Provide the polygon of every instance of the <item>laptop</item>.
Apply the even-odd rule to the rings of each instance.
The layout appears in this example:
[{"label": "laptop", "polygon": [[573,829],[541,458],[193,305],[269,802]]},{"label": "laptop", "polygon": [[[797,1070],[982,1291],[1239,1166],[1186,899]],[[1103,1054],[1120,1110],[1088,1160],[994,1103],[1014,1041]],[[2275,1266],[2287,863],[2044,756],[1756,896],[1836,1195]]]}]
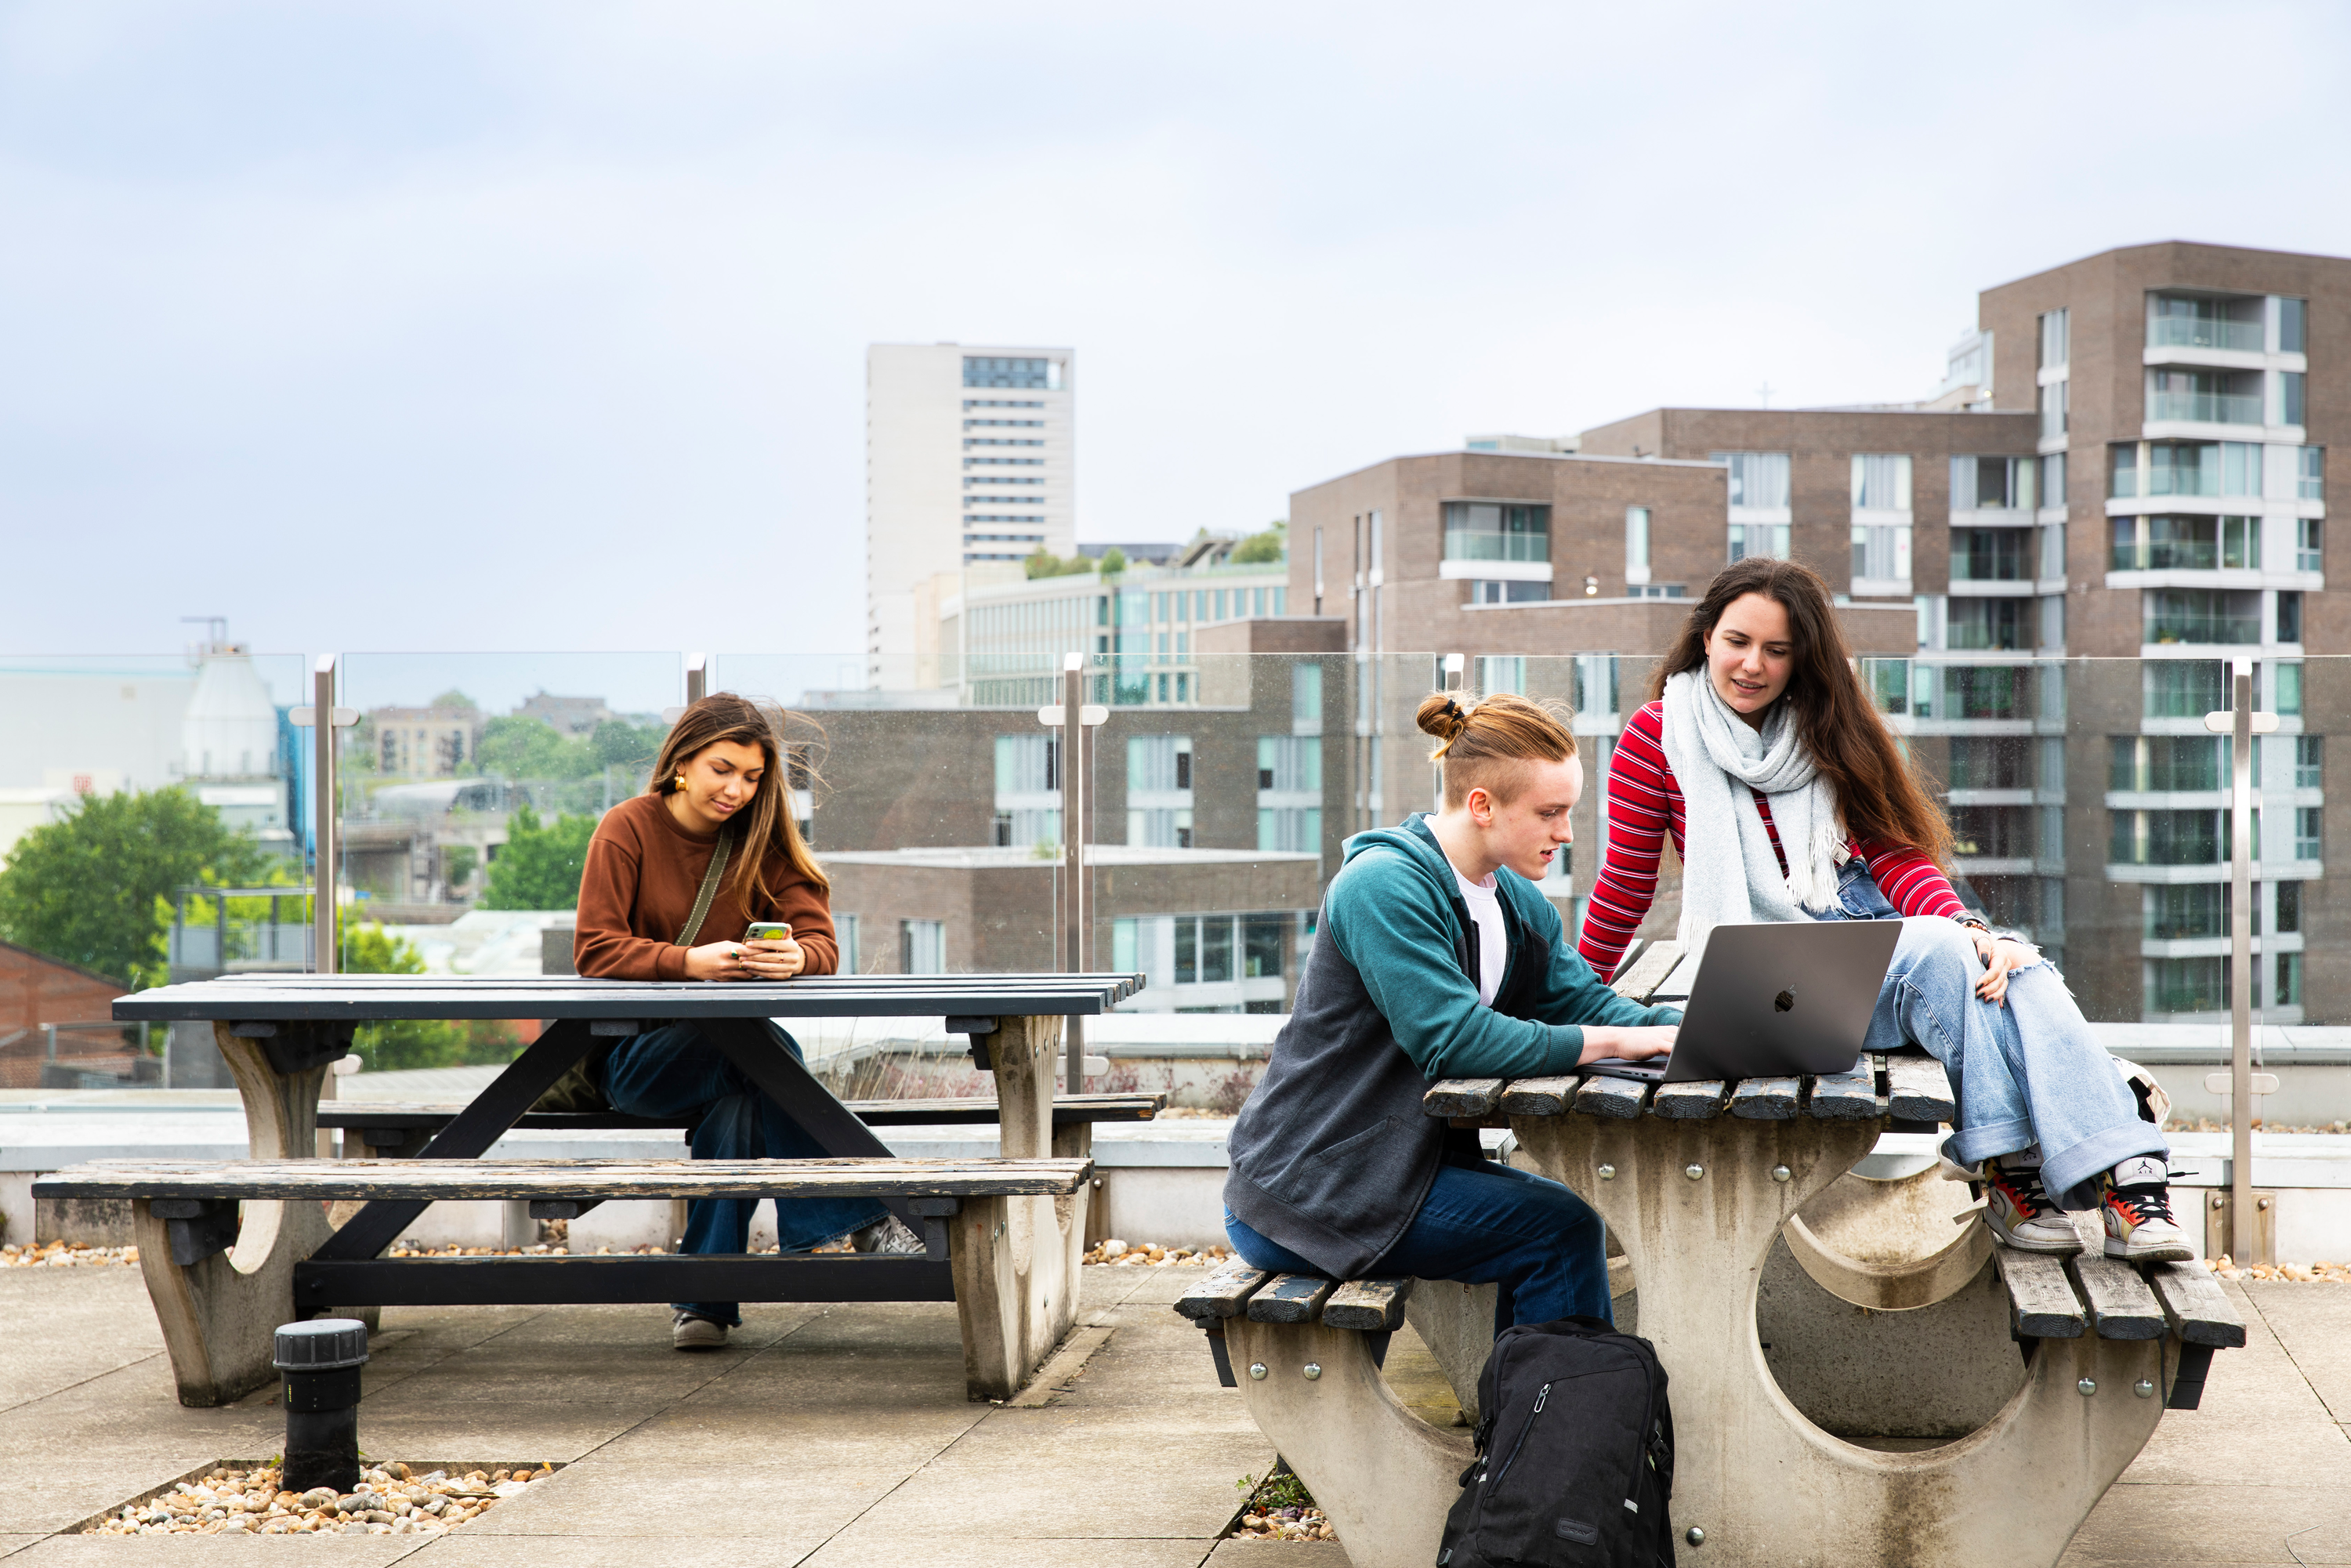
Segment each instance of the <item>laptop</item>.
[{"label": "laptop", "polygon": [[1639,1061],[1608,1059],[1584,1063],[1580,1071],[1658,1083],[1849,1072],[1855,1068],[1903,925],[1898,920],[1722,925],[1713,929],[1693,980],[1686,960],[1649,1000],[1671,1004],[1686,994],[1685,1014],[1669,1057]]}]

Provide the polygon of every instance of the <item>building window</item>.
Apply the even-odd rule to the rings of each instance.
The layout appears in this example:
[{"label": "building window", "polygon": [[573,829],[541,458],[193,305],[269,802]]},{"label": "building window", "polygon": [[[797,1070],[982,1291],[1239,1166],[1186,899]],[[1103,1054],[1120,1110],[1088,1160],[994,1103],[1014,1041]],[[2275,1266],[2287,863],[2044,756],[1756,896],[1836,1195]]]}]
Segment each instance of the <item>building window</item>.
[{"label": "building window", "polygon": [[945,927],[943,920],[908,919],[900,921],[900,949],[901,973],[908,975],[932,975],[946,973],[945,948]]},{"label": "building window", "polygon": [[2110,565],[2114,570],[2209,570],[2221,568],[2256,570],[2261,566],[2262,519],[2254,517],[2156,516],[2123,516],[2111,519],[2113,543]]},{"label": "building window", "polygon": [[2136,498],[2140,493],[2138,465],[2138,449],[2137,444],[2118,443],[2109,445],[2109,479],[2107,495],[2111,498]]},{"label": "building window", "polygon": [[2142,641],[2147,644],[2256,644],[2262,639],[2258,591],[2165,589],[2149,591],[2146,598]]},{"label": "building window", "polygon": [[2283,716],[2300,716],[2304,709],[2303,668],[2299,663],[2282,663],[2274,666],[2270,710]]},{"label": "building window", "polygon": [[1671,584],[1648,583],[1633,585],[1628,588],[1628,597],[1635,599],[1665,599],[1676,600],[1687,598],[1687,584]]},{"label": "building window", "polygon": [[2306,375],[2298,371],[2282,371],[2278,373],[2281,392],[2281,424],[2297,426],[2305,423]]},{"label": "building window", "polygon": [[2218,737],[2112,737],[2108,789],[2122,792],[2189,792],[2216,790],[2229,787],[2224,751],[2228,742]]},{"label": "building window", "polygon": [[1783,452],[1718,452],[1709,454],[1709,460],[1728,465],[1728,506],[1736,508],[1786,508],[1790,504],[1790,454]]},{"label": "building window", "polygon": [[1854,454],[1851,460],[1852,506],[1856,509],[1909,510],[1911,507],[1911,457],[1906,454]]},{"label": "building window", "polygon": [[2151,1014],[2215,1013],[2228,1010],[2228,961],[2225,956],[2147,959],[2146,969],[2145,1008]]},{"label": "building window", "polygon": [[2063,435],[2067,432],[2067,382],[2059,381],[2043,385],[2037,389],[2037,403],[2040,413],[2040,434],[2043,438]]},{"label": "building window", "polygon": [[2230,856],[2227,812],[2206,810],[2110,810],[2111,827],[2108,863],[2126,865],[2201,865],[2220,863]]},{"label": "building window", "polygon": [[2294,788],[2314,789],[2323,788],[2323,737],[2307,735],[2295,737],[2295,765]]},{"label": "building window", "polygon": [[2295,860],[2304,862],[2321,861],[2322,809],[2314,807],[2296,808]]},{"label": "building window", "polygon": [[1729,560],[1733,563],[1750,556],[1789,559],[1791,526],[1787,524],[1731,524],[1729,528]]},{"label": "building window", "polygon": [[2262,457],[2260,444],[2237,442],[2156,442],[2146,444],[2147,465],[2142,474],[2136,446],[2119,444],[2110,448],[2113,477],[2108,491],[2115,497],[2177,496],[2199,497],[2258,497],[2262,494]]},{"label": "building window", "polygon": [[[2283,882],[2276,884],[2275,899],[2276,912],[2273,929],[2281,935],[2301,932],[2302,883],[2298,882]],[[2259,906],[2257,903],[2255,915],[2258,930]]]},{"label": "building window", "polygon": [[2193,660],[2156,660],[2143,664],[2145,718],[2197,718],[2229,706],[2225,666],[2220,661]]},{"label": "building window", "polygon": [[2069,309],[2062,308],[2039,316],[2040,369],[2051,369],[2067,365],[2069,356]]},{"label": "building window", "polygon": [[2274,1005],[2281,1008],[2302,1006],[2303,991],[2304,953],[2293,952],[2278,954]]},{"label": "building window", "polygon": [[[2035,505],[2035,459],[2002,456],[1959,455],[1950,458],[1950,510],[1960,511],[1981,509],[2032,509]],[[2062,465],[2062,455],[2054,455],[2044,462]]]},{"label": "building window", "polygon": [[1526,682],[1526,659],[1521,655],[1480,655],[1475,687],[1478,692],[1488,695],[1503,692],[1523,695]]},{"label": "building window", "polygon": [[[2030,580],[2033,575],[2030,547],[2031,529],[1955,528],[1950,532],[1950,577],[1954,581]],[[1861,528],[1855,528],[1855,576],[1873,575],[1859,570]]]},{"label": "building window", "polygon": [[1621,659],[1613,652],[1574,654],[1571,706],[1576,713],[1612,716],[1618,712]]},{"label": "building window", "polygon": [[1959,651],[2005,651],[2028,649],[2036,626],[2030,599],[1954,597],[1948,601],[1945,647]]},{"label": "building window", "polygon": [[1446,560],[1549,562],[1549,506],[1471,502],[1447,502],[1443,507]]},{"label": "building window", "polygon": [[2262,371],[2219,371],[2157,369],[2147,371],[2147,418],[2150,423],[2166,421],[2258,425],[2263,423]]},{"label": "building window", "polygon": [[1511,580],[1504,581],[1479,580],[1471,582],[1468,602],[1474,604],[1489,604],[1527,602],[1548,602],[1552,597],[1552,585],[1546,582]]},{"label": "building window", "polygon": [[2296,465],[2297,498],[2316,500],[2324,498],[2323,476],[2323,447],[2304,446],[2298,450]]},{"label": "building window", "polygon": [[2296,570],[2304,572],[2323,572],[2323,520],[2316,518],[2298,518],[2296,522]]},{"label": "building window", "polygon": [[2303,640],[2303,594],[2291,591],[2281,591],[2276,595],[2276,631],[2275,641],[2282,643],[2299,643]]},{"label": "building window", "polygon": [[1128,844],[1161,848],[1188,849],[1193,847],[1193,741],[1188,736],[1153,735],[1130,737],[1127,742]]},{"label": "building window", "polygon": [[1625,511],[1625,580],[1628,584],[1647,583],[1650,572],[1650,534],[1651,508],[1645,507],[1628,507]]},{"label": "building window", "polygon": [[2301,298],[2283,297],[2278,299],[2280,331],[2279,352],[2298,353],[2305,351],[2306,301]]},{"label": "building window", "polygon": [[2213,349],[2258,353],[2264,350],[2263,301],[2256,297],[2220,297],[2176,294],[2149,294],[2147,346]]},{"label": "building window", "polygon": [[832,915],[839,957],[837,974],[852,975],[862,973],[859,939],[860,926],[858,914],[835,911]]},{"label": "building window", "polygon": [[967,387],[1006,388],[1023,390],[1059,390],[1061,383],[1060,362],[1043,358],[1012,358],[966,356],[963,360],[963,384]]},{"label": "building window", "polygon": [[[2066,505],[2066,454],[2055,452],[2040,458],[2039,507],[2061,507]],[[2025,476],[2028,480],[2032,477],[2029,472]]]},{"label": "building window", "polygon": [[1904,525],[1855,525],[1851,527],[1852,577],[1856,580],[1908,582],[1911,566],[1911,528]]}]

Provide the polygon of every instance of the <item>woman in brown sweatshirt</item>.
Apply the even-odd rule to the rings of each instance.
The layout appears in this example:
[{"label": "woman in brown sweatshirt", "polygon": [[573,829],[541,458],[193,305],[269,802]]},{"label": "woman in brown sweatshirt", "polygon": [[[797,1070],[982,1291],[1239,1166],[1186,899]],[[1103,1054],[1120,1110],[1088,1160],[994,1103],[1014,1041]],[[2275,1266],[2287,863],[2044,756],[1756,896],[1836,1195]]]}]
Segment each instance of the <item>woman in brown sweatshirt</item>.
[{"label": "woman in brown sweatshirt", "polygon": [[[575,937],[575,966],[583,977],[646,980],[773,980],[834,973],[840,954],[828,907],[829,883],[797,831],[775,726],[761,707],[724,692],[688,706],[668,734],[647,792],[607,810],[592,836],[584,864]],[[705,1039],[696,1025],[682,1021],[620,1040],[591,1068],[613,1109],[633,1115],[691,1118],[690,1150],[695,1159],[821,1157],[825,1152]],[[887,1212],[872,1199],[778,1199],[778,1236],[783,1252],[799,1251],[882,1226]],[[697,1199],[690,1203],[683,1250],[691,1254],[744,1252],[757,1199]],[[674,1302],[674,1342],[681,1349],[716,1348],[741,1320],[737,1302]],[[723,839],[729,853],[721,882],[698,927],[689,932],[701,883]],[[781,941],[746,940],[754,920],[788,923],[790,931]],[[800,1047],[786,1034],[782,1042],[798,1058]]]}]

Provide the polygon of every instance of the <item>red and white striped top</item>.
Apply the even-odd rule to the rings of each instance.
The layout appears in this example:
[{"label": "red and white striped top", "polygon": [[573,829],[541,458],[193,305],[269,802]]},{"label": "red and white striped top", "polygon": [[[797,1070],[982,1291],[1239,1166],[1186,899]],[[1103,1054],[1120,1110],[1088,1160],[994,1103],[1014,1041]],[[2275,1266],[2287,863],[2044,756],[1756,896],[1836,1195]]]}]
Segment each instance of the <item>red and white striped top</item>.
[{"label": "red and white striped top", "polygon": [[[1662,702],[1651,702],[1631,716],[1610,758],[1607,786],[1607,841],[1603,865],[1585,910],[1578,951],[1604,979],[1611,977],[1654,900],[1663,835],[1669,830],[1678,855],[1685,841],[1685,803],[1662,745]],[[1959,916],[1966,907],[1929,857],[1907,845],[1848,840],[1848,848],[1863,858],[1887,900],[1905,915]],[[1755,800],[1784,874],[1787,862],[1766,796],[1758,790]]]}]

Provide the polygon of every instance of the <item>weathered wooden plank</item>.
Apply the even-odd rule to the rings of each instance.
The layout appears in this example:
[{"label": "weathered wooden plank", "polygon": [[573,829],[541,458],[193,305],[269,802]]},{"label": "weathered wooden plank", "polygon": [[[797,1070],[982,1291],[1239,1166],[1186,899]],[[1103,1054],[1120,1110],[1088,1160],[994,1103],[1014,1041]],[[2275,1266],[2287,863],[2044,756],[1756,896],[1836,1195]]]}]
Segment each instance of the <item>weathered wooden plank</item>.
[{"label": "weathered wooden plank", "polygon": [[1858,1071],[1836,1075],[1822,1075],[1811,1081],[1811,1091],[1805,1101],[1805,1113],[1820,1120],[1864,1120],[1885,1115],[1886,1101],[1877,1092],[1874,1073],[1865,1062]]},{"label": "weathered wooden plank", "polygon": [[1280,1273],[1251,1295],[1245,1312],[1249,1321],[1270,1322],[1313,1322],[1337,1282],[1319,1276]]},{"label": "weathered wooden plank", "polygon": [[1995,1248],[1993,1255],[2011,1301],[2012,1329],[2019,1336],[2032,1338],[2079,1338],[2085,1333],[2085,1315],[2061,1258]]},{"label": "weathered wooden plank", "polygon": [[2087,1307],[2091,1324],[2098,1337],[2124,1342],[2161,1338],[2167,1328],[2166,1317],[2153,1291],[2131,1267],[2119,1260],[2087,1253],[2065,1260],[2065,1270]]},{"label": "weathered wooden plank", "polygon": [[1889,1053],[1885,1058],[1888,1089],[1888,1113],[1896,1120],[1929,1123],[1948,1123],[1955,1116],[1955,1101],[1942,1063],[1922,1051],[1907,1050]]},{"label": "weathered wooden plank", "polygon": [[1671,974],[1682,956],[1682,947],[1677,942],[1662,940],[1651,943],[1613,983],[1613,988],[1629,999],[1645,1002]]},{"label": "weathered wooden plank", "polygon": [[1798,1113],[1802,1084],[1797,1077],[1771,1077],[1741,1080],[1730,1093],[1729,1113],[1740,1118],[1763,1120],[1793,1120]]},{"label": "weathered wooden plank", "polygon": [[1334,1289],[1322,1310],[1322,1322],[1327,1326],[1340,1329],[1370,1332],[1392,1331],[1404,1323],[1405,1305],[1414,1283],[1410,1278],[1384,1278],[1350,1281]]},{"label": "weathered wooden plank", "polygon": [[1729,1099],[1729,1087],[1724,1081],[1700,1081],[1682,1083],[1661,1083],[1650,1100],[1650,1111],[1657,1116],[1682,1120],[1708,1120],[1720,1116]]},{"label": "weathered wooden plank", "polygon": [[1574,1095],[1573,1107],[1578,1113],[1611,1118],[1625,1119],[1639,1116],[1651,1086],[1642,1081],[1593,1073],[1585,1078]]},{"label": "weathered wooden plank", "polygon": [[1540,1116],[1563,1114],[1570,1108],[1581,1075],[1572,1074],[1517,1080],[1510,1082],[1501,1096],[1500,1108],[1506,1114]]},{"label": "weathered wooden plank", "polygon": [[454,1200],[473,1198],[874,1196],[885,1197],[1017,1196],[1065,1196],[1074,1193],[1092,1174],[1088,1159],[1040,1158],[1020,1160],[789,1159],[728,1161],[649,1161],[607,1160],[110,1161],[70,1166],[39,1178],[43,1197]]},{"label": "weathered wooden plank", "polygon": [[2166,1262],[2154,1265],[2146,1279],[2161,1306],[2168,1322],[2185,1344],[2227,1348],[2241,1348],[2247,1341],[2244,1322],[2211,1273],[2199,1262]]},{"label": "weathered wooden plank", "polygon": [[1196,1321],[1238,1316],[1251,1296],[1273,1277],[1270,1273],[1237,1261],[1220,1266],[1205,1280],[1190,1287],[1174,1304],[1177,1313]]},{"label": "weathered wooden plank", "polygon": [[1498,1078],[1485,1079],[1455,1079],[1440,1081],[1424,1093],[1424,1113],[1433,1116],[1477,1118],[1484,1116],[1493,1110],[1503,1091],[1504,1081]]}]

